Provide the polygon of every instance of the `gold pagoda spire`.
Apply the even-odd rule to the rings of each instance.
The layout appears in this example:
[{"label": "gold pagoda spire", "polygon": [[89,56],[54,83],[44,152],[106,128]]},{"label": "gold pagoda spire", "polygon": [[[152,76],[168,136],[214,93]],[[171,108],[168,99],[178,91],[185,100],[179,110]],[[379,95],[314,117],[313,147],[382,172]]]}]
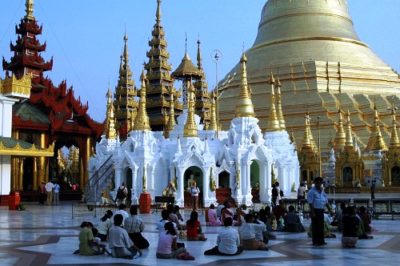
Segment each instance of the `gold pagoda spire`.
[{"label": "gold pagoda spire", "polygon": [[175,126],[176,126],[175,117],[175,110],[174,97],[173,93],[171,93],[170,105],[170,109],[169,114],[168,123],[166,127],[165,134],[166,136],[164,137],[168,138],[171,131],[174,130]]},{"label": "gold pagoda spire", "polygon": [[282,130],[286,130],[285,120],[284,117],[282,107],[281,87],[281,83],[278,77],[276,84],[277,90],[277,116],[279,120],[280,129]]},{"label": "gold pagoda spire", "polygon": [[366,149],[370,151],[387,150],[387,147],[382,135],[380,128],[380,123],[379,114],[376,105],[374,107],[374,124]]},{"label": "gold pagoda spire", "polygon": [[184,128],[184,137],[197,137],[198,135],[197,126],[195,122],[195,102],[194,95],[195,89],[192,83],[190,82],[188,86],[188,113],[186,122]]},{"label": "gold pagoda spire", "polygon": [[105,134],[107,139],[116,139],[115,119],[114,113],[113,96],[111,90],[112,89],[108,89],[107,96],[107,108],[106,121]]},{"label": "gold pagoda spire", "polygon": [[216,112],[216,91],[213,91],[211,95],[211,106],[210,119],[210,123],[208,129],[208,130],[212,130],[217,131],[218,129],[217,117]]},{"label": "gold pagoda spire", "polygon": [[347,114],[347,118],[346,125],[347,123],[346,129],[346,133],[345,131],[346,137],[345,144],[345,148],[353,148],[354,146],[353,138],[352,134],[352,130],[350,118],[350,113],[348,109]]},{"label": "gold pagoda spire", "polygon": [[25,18],[29,20],[35,20],[35,18],[33,14],[34,12],[34,0],[26,0],[25,6],[26,8],[26,14]]},{"label": "gold pagoda spire", "polygon": [[310,122],[311,119],[309,113],[307,113],[305,117],[305,129],[303,137],[302,149],[309,149],[316,150],[316,146],[314,140],[311,129]]},{"label": "gold pagoda spire", "polygon": [[394,105],[393,103],[392,106],[392,129],[390,143],[390,148],[396,148],[400,147],[400,141],[397,130],[396,112]]},{"label": "gold pagoda spire", "polygon": [[157,0],[157,6],[156,17],[156,21],[158,25],[161,21],[161,0]]},{"label": "gold pagoda spire", "polygon": [[142,74],[141,75],[141,81],[140,98],[138,114],[137,114],[133,130],[142,131],[149,131],[151,130],[149,120],[149,118],[147,114],[146,105],[146,96],[147,78],[143,70]]},{"label": "gold pagoda spire", "polygon": [[268,132],[279,131],[281,130],[280,122],[278,118],[276,109],[275,100],[275,92],[274,87],[276,82],[275,81],[274,75],[271,73],[268,83],[271,85],[271,92],[270,109],[270,113],[268,121],[267,130]]},{"label": "gold pagoda spire", "polygon": [[247,66],[246,68],[247,58],[245,54],[243,52],[240,62],[242,66],[241,69],[241,76],[242,74],[240,92],[238,98],[236,106],[236,117],[255,117],[254,108],[251,98],[249,90],[248,82],[247,77]]},{"label": "gold pagoda spire", "polygon": [[343,149],[346,143],[346,134],[343,123],[343,117],[342,112],[339,108],[338,112],[339,116],[338,122],[338,126],[336,134],[334,141],[334,149],[335,151],[339,151]]},{"label": "gold pagoda spire", "polygon": [[202,60],[201,47],[200,48],[201,43],[199,39],[197,42],[197,66],[200,71],[203,71],[202,62]]}]

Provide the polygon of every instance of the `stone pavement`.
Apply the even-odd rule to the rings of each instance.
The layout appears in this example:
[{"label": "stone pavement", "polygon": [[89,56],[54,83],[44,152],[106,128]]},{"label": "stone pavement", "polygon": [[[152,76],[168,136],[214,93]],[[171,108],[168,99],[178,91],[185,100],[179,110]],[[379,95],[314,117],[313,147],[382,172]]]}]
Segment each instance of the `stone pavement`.
[{"label": "stone pavement", "polygon": [[[97,223],[106,209],[97,209],[95,218],[93,212],[89,212],[84,205],[75,205],[72,212],[72,202],[63,202],[61,206],[40,206],[32,203],[26,206],[27,211],[9,211],[4,207],[0,207],[0,265],[36,265],[121,265],[125,264],[138,265],[188,265],[187,261],[171,260],[160,260],[155,257],[158,236],[156,225],[160,218],[160,213],[141,215],[146,224],[144,236],[151,242],[150,248],[144,251],[142,257],[132,260],[116,259],[106,255],[87,257],[72,254],[78,247],[79,226],[82,221],[87,220]],[[270,251],[245,251],[238,257],[203,256],[203,251],[214,246],[219,227],[203,227],[208,238],[207,242],[185,242],[187,249],[196,257],[196,261],[189,261],[190,265],[283,265],[375,265],[397,265],[400,258],[400,220],[373,220],[374,231],[372,240],[360,240],[356,249],[341,249],[340,235],[335,239],[327,239],[327,246],[315,248],[305,233],[296,234],[276,233],[278,239],[270,241]],[[184,214],[186,219],[190,216],[187,209]],[[204,225],[204,216],[200,215],[200,219]],[[310,223],[306,219],[305,224]]]}]

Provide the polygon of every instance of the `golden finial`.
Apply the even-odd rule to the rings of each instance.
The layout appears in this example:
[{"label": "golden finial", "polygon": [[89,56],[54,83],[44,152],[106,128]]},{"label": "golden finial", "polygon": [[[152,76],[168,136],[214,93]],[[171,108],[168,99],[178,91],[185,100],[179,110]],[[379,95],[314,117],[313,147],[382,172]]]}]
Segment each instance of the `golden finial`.
[{"label": "golden finial", "polygon": [[140,98],[138,114],[137,114],[134,126],[134,130],[143,131],[149,131],[151,130],[149,120],[149,116],[148,118],[146,107],[146,94],[147,82],[147,78],[143,70],[142,74],[141,75],[141,81]]},{"label": "golden finial", "polygon": [[128,65],[129,60],[128,47],[128,35],[125,33],[123,40],[124,38],[124,51],[123,55],[124,59],[126,65]]},{"label": "golden finial", "polygon": [[352,130],[350,118],[350,113],[348,109],[347,114],[347,118],[346,125],[347,123],[346,130],[346,135],[345,148],[353,148],[354,146],[353,138],[352,134]]},{"label": "golden finial", "polygon": [[337,151],[339,151],[343,149],[346,143],[346,133],[344,129],[342,112],[339,108],[338,113],[339,117],[338,122],[338,126],[335,138],[333,144],[334,142],[334,149]]},{"label": "golden finial", "polygon": [[281,130],[280,121],[279,121],[276,109],[275,100],[275,89],[274,91],[275,84],[275,80],[273,75],[271,72],[268,83],[271,85],[271,92],[270,109],[270,113],[268,121],[267,130],[268,132],[279,131]]},{"label": "golden finial", "polygon": [[112,89],[108,89],[107,96],[107,107],[106,122],[106,126],[105,130],[106,130],[105,134],[107,139],[116,139],[115,119],[114,112],[113,96],[111,90]]},{"label": "golden finial", "polygon": [[34,0],[26,0],[25,7],[26,5],[26,14],[25,18],[29,20],[35,20],[35,18],[33,14],[34,12]]},{"label": "golden finial", "polygon": [[208,130],[212,130],[217,131],[218,127],[216,111],[216,91],[213,91],[211,95],[211,104],[210,123],[208,129]]},{"label": "golden finial", "polygon": [[387,147],[385,142],[382,136],[380,128],[380,123],[379,114],[375,103],[374,108],[374,124],[366,149],[370,151],[387,150]]},{"label": "golden finial", "polygon": [[198,46],[197,53],[197,66],[199,70],[202,70],[202,62],[201,47],[200,48],[201,43],[199,39],[197,42]]},{"label": "golden finial", "polygon": [[161,21],[161,0],[157,0],[157,7],[156,18],[156,22],[159,24]]},{"label": "golden finial", "polygon": [[314,150],[316,149],[314,140],[311,129],[310,122],[311,119],[309,114],[307,111],[305,118],[305,129],[303,137],[302,149],[307,148],[305,149],[310,149]]},{"label": "golden finial", "polygon": [[249,91],[247,76],[247,70],[246,66],[247,60],[245,53],[243,53],[240,62],[242,66],[241,69],[241,73],[242,75],[240,91],[237,102],[236,107],[236,117],[255,117],[254,108]]},{"label": "golden finial", "polygon": [[282,107],[281,87],[281,83],[278,77],[276,84],[277,90],[277,116],[279,120],[280,129],[282,130],[286,130],[285,120],[284,117]]},{"label": "golden finial", "polygon": [[176,124],[175,119],[175,112],[174,95],[172,91],[171,90],[170,97],[171,97],[170,102],[170,109],[168,121],[166,128],[165,134],[167,139],[169,137],[169,133],[173,130],[174,130]]},{"label": "golden finial", "polygon": [[195,102],[194,95],[195,89],[192,82],[188,86],[188,113],[186,122],[184,128],[184,137],[197,137],[198,135],[197,126],[195,122]]},{"label": "golden finial", "polygon": [[396,113],[396,109],[394,105],[394,103],[392,103],[392,128],[390,144],[390,148],[396,148],[400,147],[400,141],[398,135],[397,128]]}]

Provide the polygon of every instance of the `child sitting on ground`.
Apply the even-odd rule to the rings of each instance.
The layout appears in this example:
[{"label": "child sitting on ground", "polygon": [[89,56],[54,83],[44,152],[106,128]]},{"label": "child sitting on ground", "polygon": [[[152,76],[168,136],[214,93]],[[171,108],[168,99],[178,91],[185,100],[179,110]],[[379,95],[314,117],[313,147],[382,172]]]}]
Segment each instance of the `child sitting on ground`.
[{"label": "child sitting on ground", "polygon": [[178,248],[177,245],[177,235],[176,231],[172,222],[167,222],[164,227],[164,231],[160,232],[157,250],[156,254],[157,258],[164,259],[169,259],[173,258],[185,260],[194,260],[195,258],[188,253],[184,247]]}]

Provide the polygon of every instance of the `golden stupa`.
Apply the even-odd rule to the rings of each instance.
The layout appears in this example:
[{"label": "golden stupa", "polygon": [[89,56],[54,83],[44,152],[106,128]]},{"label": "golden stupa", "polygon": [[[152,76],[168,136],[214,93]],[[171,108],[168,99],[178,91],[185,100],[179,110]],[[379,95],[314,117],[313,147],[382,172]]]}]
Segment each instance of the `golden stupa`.
[{"label": "golden stupa", "polygon": [[[383,139],[389,144],[392,121],[390,109],[391,104],[400,106],[400,75],[381,60],[368,46],[359,39],[355,31],[346,0],[269,0],[263,8],[258,34],[253,47],[246,52],[247,58],[248,81],[253,93],[252,98],[262,129],[266,130],[270,106],[270,86],[267,81],[271,73],[282,82],[282,105],[288,132],[293,130],[297,139],[301,139],[304,129],[304,113],[310,113],[312,130],[317,134],[317,120],[319,119],[322,151],[328,151],[330,141],[335,138],[339,123],[338,109],[350,113],[353,133],[361,148],[365,148],[374,126],[374,105],[379,113]],[[219,84],[219,91],[223,92],[219,106],[221,122],[224,128],[228,127],[229,122],[235,115],[234,106],[240,91],[240,65],[237,65]]]}]

